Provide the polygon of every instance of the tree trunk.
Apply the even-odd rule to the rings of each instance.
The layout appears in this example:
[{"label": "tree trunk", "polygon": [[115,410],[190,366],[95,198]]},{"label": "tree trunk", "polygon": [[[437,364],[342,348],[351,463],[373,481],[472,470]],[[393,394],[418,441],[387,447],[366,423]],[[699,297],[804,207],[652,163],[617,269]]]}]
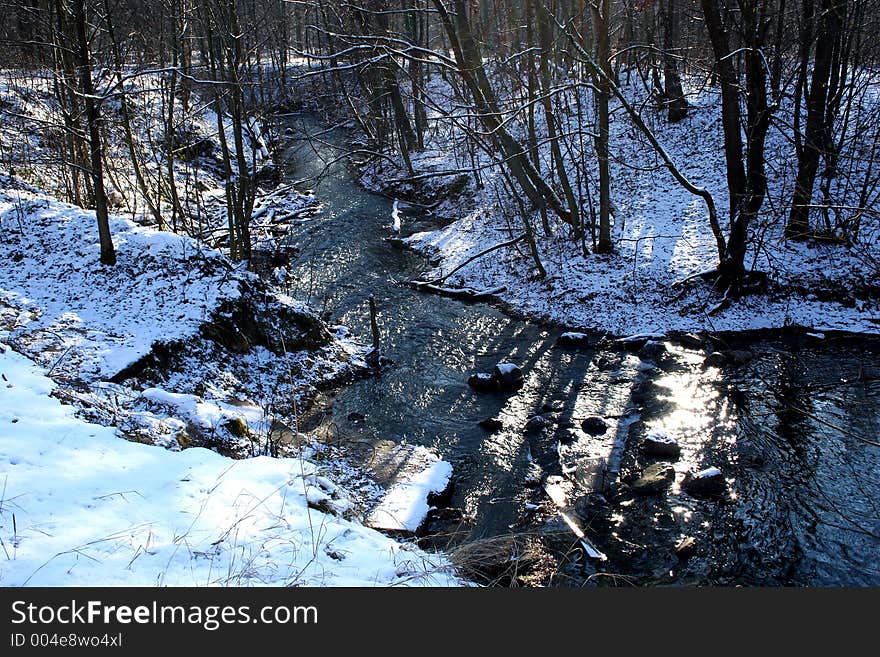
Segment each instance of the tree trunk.
[{"label": "tree trunk", "polygon": [[677,122],[686,118],[688,106],[686,101],[673,50],[676,44],[676,24],[677,18],[675,0],[659,0],[662,9],[664,90],[665,102],[668,113],[667,117],[669,122]]},{"label": "tree trunk", "polygon": [[111,267],[116,264],[116,256],[109,225],[109,218],[103,174],[103,152],[101,136],[101,119],[91,75],[91,62],[86,21],[85,0],[75,0],[73,4],[75,25],[77,34],[77,53],[80,88],[83,95],[88,125],[90,165],[95,209],[98,227],[100,246],[100,262]]},{"label": "tree trunk", "polygon": [[701,0],[707,30],[716,60],[714,70],[718,77],[721,87],[721,99],[722,121],[729,201],[729,212],[732,222],[745,195],[746,175],[742,158],[743,152],[743,144],[741,132],[741,122],[739,82],[734,67],[727,33],[723,23],[718,0]]},{"label": "tree trunk", "polygon": [[718,267],[720,285],[735,295],[746,273],[745,260],[748,244],[748,230],[763,205],[767,190],[765,167],[765,143],[771,117],[767,94],[766,54],[763,49],[766,29],[758,9],[758,0],[743,0],[739,2],[741,26],[744,45],[745,88],[744,95],[747,112],[745,128],[746,142],[744,149],[741,134],[740,91],[738,78],[733,67],[727,32],[723,24],[718,0],[701,0],[722,88],[722,121],[725,139],[725,151],[731,207],[731,225],[726,252]]},{"label": "tree trunk", "polygon": [[807,114],[804,138],[798,160],[798,169],[791,209],[785,231],[786,238],[797,239],[808,236],[810,232],[809,214],[819,162],[831,140],[831,132],[834,113],[829,111],[829,88],[835,49],[839,42],[842,25],[839,19],[838,5],[845,4],[847,0],[821,0],[816,28],[816,47],[811,82],[807,100]]},{"label": "tree trunk", "polygon": [[594,0],[591,5],[596,42],[596,62],[605,74],[596,78],[594,96],[598,117],[598,132],[594,140],[594,148],[598,159],[599,177],[599,235],[596,251],[600,253],[613,253],[613,243],[611,237],[611,217],[610,167],[609,160],[610,100],[612,79],[614,74],[610,64],[609,0]]},{"label": "tree trunk", "polygon": [[[165,222],[158,205],[153,202],[140,162],[131,125],[131,113],[128,97],[124,89],[120,87],[119,92],[121,114],[124,137],[138,188],[149,210],[156,222],[159,230],[165,230]],[[108,35],[110,40],[117,83],[122,84],[124,62],[120,45],[112,20],[112,14],[109,4],[109,0],[104,0],[104,5]]]},{"label": "tree trunk", "polygon": [[505,128],[497,102],[486,73],[480,49],[470,26],[466,0],[454,0],[455,16],[448,12],[442,0],[433,0],[452,46],[459,74],[466,84],[471,95],[480,121],[498,150],[515,180],[534,207],[539,209],[549,207],[560,219],[569,224],[573,223],[570,213],[563,205],[559,198],[535,169],[524,148]]},{"label": "tree trunk", "polygon": [[546,120],[552,158],[555,164],[557,176],[572,219],[573,231],[573,239],[577,245],[583,241],[583,225],[577,201],[568,174],[566,164],[563,157],[560,142],[561,137],[557,130],[557,121],[553,103],[552,86],[550,67],[550,52],[552,45],[552,34],[551,25],[547,15],[548,10],[545,5],[537,11],[538,39],[540,50],[539,64],[541,85],[542,103]]}]

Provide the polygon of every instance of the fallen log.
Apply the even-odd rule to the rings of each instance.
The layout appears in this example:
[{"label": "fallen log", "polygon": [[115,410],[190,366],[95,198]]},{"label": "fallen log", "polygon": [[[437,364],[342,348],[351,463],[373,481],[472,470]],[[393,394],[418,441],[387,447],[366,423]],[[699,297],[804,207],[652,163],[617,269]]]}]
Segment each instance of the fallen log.
[{"label": "fallen log", "polygon": [[426,281],[411,281],[410,285],[419,290],[428,291],[445,296],[462,300],[475,301],[488,299],[507,290],[506,286],[501,286],[496,288],[481,290],[466,287],[462,288],[457,288],[440,286]]}]

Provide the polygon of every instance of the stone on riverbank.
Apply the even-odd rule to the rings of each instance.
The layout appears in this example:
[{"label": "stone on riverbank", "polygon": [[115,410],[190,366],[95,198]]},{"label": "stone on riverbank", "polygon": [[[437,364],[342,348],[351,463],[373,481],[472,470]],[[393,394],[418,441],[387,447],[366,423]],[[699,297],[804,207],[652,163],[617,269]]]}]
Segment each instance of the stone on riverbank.
[{"label": "stone on riverbank", "polygon": [[605,434],[608,428],[607,424],[601,417],[593,416],[582,420],[581,427],[585,433],[596,436]]},{"label": "stone on riverbank", "polygon": [[523,386],[523,373],[521,369],[514,364],[507,362],[501,362],[496,365],[493,372],[493,375],[502,389],[507,390],[515,390]]},{"label": "stone on riverbank", "polygon": [[467,381],[468,385],[476,391],[482,393],[497,392],[500,388],[498,381],[493,374],[485,373],[477,373],[470,376]]},{"label": "stone on riverbank", "polygon": [[651,494],[661,492],[670,486],[675,478],[675,471],[672,465],[666,462],[653,464],[644,469],[640,478],[630,485],[634,493],[641,494]]},{"label": "stone on riverbank", "polygon": [[536,433],[549,425],[549,421],[542,415],[536,415],[529,419],[524,428],[525,433]]},{"label": "stone on riverbank", "polygon": [[482,428],[490,433],[495,433],[499,431],[503,428],[503,423],[500,419],[496,418],[488,418],[479,422],[478,425]]},{"label": "stone on riverbank", "polygon": [[645,455],[655,457],[677,459],[680,455],[681,449],[676,439],[662,431],[654,431],[649,434],[642,443],[641,448]]},{"label": "stone on riverbank", "polygon": [[697,497],[709,497],[721,495],[725,492],[727,484],[721,471],[716,467],[710,467],[695,473],[687,473],[684,481],[682,485],[683,490],[692,496]]},{"label": "stone on riverbank", "polygon": [[561,347],[575,349],[592,347],[595,343],[588,334],[579,332],[564,332],[557,339],[556,344]]}]

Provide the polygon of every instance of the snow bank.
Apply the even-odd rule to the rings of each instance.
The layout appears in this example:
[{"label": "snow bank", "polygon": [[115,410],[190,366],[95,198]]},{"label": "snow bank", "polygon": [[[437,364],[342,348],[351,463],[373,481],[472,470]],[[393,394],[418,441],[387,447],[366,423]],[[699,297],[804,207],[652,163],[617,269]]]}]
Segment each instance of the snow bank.
[{"label": "snow bank", "polygon": [[375,508],[371,511],[366,520],[367,525],[380,529],[394,531],[416,532],[424,521],[431,507],[429,503],[429,495],[442,493],[449,485],[452,474],[452,465],[442,460],[426,448],[418,446],[413,448],[405,469],[401,470],[394,484],[388,489]]},{"label": "snow bank", "polygon": [[[741,299],[716,315],[707,314],[719,301],[703,283],[678,288],[673,284],[717,265],[718,253],[702,201],[681,188],[658,162],[652,148],[632,128],[630,122],[620,117],[611,126],[614,255],[583,255],[567,236],[568,228],[551,218],[552,238],[539,233],[538,248],[548,276],[539,279],[527,248],[498,250],[467,265],[446,281],[449,286],[504,290],[496,295],[520,312],[569,327],[626,335],[634,333],[662,334],[668,331],[737,330],[773,328],[794,324],[820,329],[880,333],[880,314],[875,293],[880,275],[880,224],[869,211],[862,224],[861,242],[852,248],[839,244],[801,244],[783,239],[785,203],[791,198],[793,149],[790,138],[775,127],[768,136],[767,153],[770,194],[761,217],[753,225],[747,266],[769,274],[770,292]],[[504,187],[498,170],[485,154],[478,154],[482,188],[468,187],[461,194],[434,189],[434,177],[421,192],[439,204],[436,211],[445,227],[409,236],[408,243],[440,265],[421,276],[425,280],[440,277],[491,246],[507,241],[519,230],[514,201]],[[719,218],[728,215],[723,138],[716,97],[712,91],[693,89],[687,98],[691,105],[687,119],[671,125],[648,107],[643,114],[679,168],[696,184],[707,188],[717,201]],[[426,151],[412,156],[417,173],[456,171],[471,165],[449,145],[463,142],[459,130],[437,111],[431,115],[433,140]],[[408,174],[383,160],[374,162],[363,176],[366,183],[401,193],[393,181]],[[589,139],[583,152],[569,155],[594,169],[597,162]],[[585,128],[576,124],[577,116],[559,116],[569,122],[560,132],[576,134]],[[542,171],[552,169],[549,146],[541,147]],[[864,174],[865,161],[848,162],[841,170],[853,165],[855,179]],[[440,81],[434,81],[433,96],[449,92]],[[542,116],[538,115],[539,139],[546,131]],[[641,106],[640,90],[627,90]],[[583,105],[589,107],[593,99],[584,90]],[[509,129],[522,131],[522,126],[512,119]],[[847,197],[844,204],[859,202]]]},{"label": "snow bank", "polygon": [[412,584],[459,585],[444,560],[391,540],[375,531],[308,506],[333,486],[316,475],[315,466],[307,461],[262,457],[235,461],[196,447],[179,453],[117,439],[112,429],[87,423],[74,416],[74,410],[49,397],[55,385],[31,362],[0,343],[0,372],[3,376],[0,407],[0,586],[304,585],[357,586]]},{"label": "snow bank", "polygon": [[113,267],[100,266],[96,215],[32,190],[13,187],[13,181],[7,177],[0,180],[0,258],[7,264],[0,271],[0,307],[6,314],[15,313],[10,329],[0,332],[0,339],[20,339],[25,350],[45,364],[75,368],[79,376],[88,379],[107,378],[150,351],[153,342],[184,338],[193,334],[222,301],[239,297],[239,279],[219,252],[206,249],[190,238],[142,227],[123,219],[111,218],[111,230],[119,264]]}]

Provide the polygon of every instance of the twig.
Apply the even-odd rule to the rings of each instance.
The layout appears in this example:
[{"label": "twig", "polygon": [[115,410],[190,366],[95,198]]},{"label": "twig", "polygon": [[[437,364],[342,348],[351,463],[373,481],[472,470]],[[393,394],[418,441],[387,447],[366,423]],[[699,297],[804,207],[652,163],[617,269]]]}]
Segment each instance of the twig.
[{"label": "twig", "polygon": [[414,283],[418,286],[438,285],[463,268],[472,262],[496,250],[515,245],[527,237],[524,233],[515,238],[495,245],[489,248],[484,250],[469,258],[446,274],[436,279],[429,281],[417,281]]}]

